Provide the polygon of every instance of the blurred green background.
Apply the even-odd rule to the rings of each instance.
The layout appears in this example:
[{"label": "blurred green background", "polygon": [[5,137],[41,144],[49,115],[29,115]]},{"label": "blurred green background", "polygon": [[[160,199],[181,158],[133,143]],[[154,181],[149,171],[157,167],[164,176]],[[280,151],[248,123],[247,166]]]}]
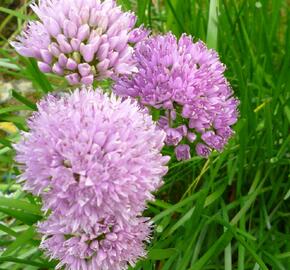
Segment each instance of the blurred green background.
[{"label": "blurred green background", "polygon": [[[149,249],[148,259],[139,262],[134,269],[155,270],[203,270],[208,269],[243,270],[256,269],[290,270],[290,209],[289,152],[290,138],[289,133],[290,111],[290,3],[286,0],[118,0],[125,10],[132,10],[138,15],[138,24],[143,24],[152,29],[153,34],[171,31],[178,36],[185,32],[207,43],[209,47],[216,49],[227,68],[226,75],[240,101],[240,118],[235,127],[236,134],[222,154],[213,154],[208,161],[197,157],[185,162],[171,162],[169,172],[155,202],[150,203],[146,214],[152,217],[156,225]],[[0,167],[0,269],[10,270],[23,269],[54,269],[54,262],[49,262],[38,249],[39,237],[35,232],[33,226],[41,217],[40,207],[37,199],[23,193],[15,181],[15,176],[19,173],[13,161],[14,151],[11,145],[17,140],[20,130],[27,130],[25,119],[35,107],[34,102],[49,91],[66,87],[65,81],[53,75],[42,75],[33,60],[21,58],[7,43],[18,34],[28,19],[35,18],[28,7],[29,1],[0,0]]]}]

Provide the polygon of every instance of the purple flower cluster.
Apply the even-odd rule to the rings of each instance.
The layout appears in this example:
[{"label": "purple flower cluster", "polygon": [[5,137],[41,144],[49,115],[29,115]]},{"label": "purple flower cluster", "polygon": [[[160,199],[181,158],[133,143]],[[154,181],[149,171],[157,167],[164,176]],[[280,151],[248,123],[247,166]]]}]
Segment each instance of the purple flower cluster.
[{"label": "purple flower cluster", "polygon": [[129,44],[135,43],[147,36],[148,32],[141,27],[133,29],[137,19],[134,14],[127,12],[124,13],[114,0],[85,0],[44,0],[31,6],[33,10],[39,18],[39,21],[30,21],[27,28],[12,44],[19,54],[37,59],[39,68],[43,72],[52,72],[65,77],[71,85],[80,84],[91,85],[95,79],[99,80],[121,74],[129,74],[136,69],[132,59],[133,48]]},{"label": "purple flower cluster", "polygon": [[119,220],[114,216],[107,216],[100,218],[92,225],[83,229],[74,229],[70,222],[71,221],[67,216],[53,215],[46,221],[39,224],[39,230],[44,236],[40,247],[45,250],[51,258],[61,259],[56,269],[61,269],[65,266],[65,269],[82,270],[124,270],[128,268],[128,264],[134,266],[137,259],[144,257],[146,253],[144,249],[144,241],[149,241],[150,225],[146,219],[141,217],[128,220]]},{"label": "purple flower cluster", "polygon": [[113,95],[108,96],[99,89],[95,91],[84,87],[80,90],[76,90],[71,94],[60,96],[50,95],[38,104],[38,112],[34,113],[28,123],[31,132],[24,132],[21,140],[15,147],[17,151],[16,160],[21,164],[23,172],[19,181],[25,181],[24,189],[42,197],[45,210],[51,209],[52,213],[46,222],[40,224],[40,231],[45,235],[41,245],[52,258],[60,260],[59,268],[65,264],[68,269],[105,269],[109,270],[126,269],[128,263],[133,265],[140,256],[144,256],[143,241],[147,239],[151,225],[139,216],[146,207],[146,201],[154,199],[152,193],[162,184],[162,177],[167,171],[166,164],[170,158],[160,154],[166,134],[156,126],[149,115],[139,108],[137,103],[129,99],[123,101]]},{"label": "purple flower cluster", "polygon": [[238,113],[237,108],[239,101],[233,97],[233,93],[224,75],[225,67],[220,61],[216,52],[207,48],[201,41],[194,43],[191,37],[184,35],[178,40],[170,33],[164,36],[157,36],[148,38],[138,43],[135,48],[134,58],[137,64],[138,72],[131,75],[123,75],[115,82],[114,91],[118,96],[139,98],[141,104],[148,107],[157,109],[162,113],[158,123],[159,127],[165,130],[167,134],[165,141],[167,145],[173,145],[178,160],[189,159],[191,155],[189,144],[194,144],[198,155],[207,158],[213,149],[221,152],[233,132],[231,127],[237,120]]},{"label": "purple flower cluster", "polygon": [[[239,103],[224,75],[225,69],[216,52],[207,48],[201,41],[195,42],[185,34],[178,40],[171,33],[150,37],[148,31],[142,27],[134,28],[136,21],[134,14],[122,11],[115,0],[41,0],[31,6],[40,20],[29,22],[27,28],[12,44],[20,55],[36,58],[41,72],[52,72],[66,78],[70,85],[92,85],[95,81],[110,78],[115,79],[114,92],[119,96],[103,94],[102,90],[84,86],[71,93],[49,95],[38,103],[38,110],[28,120],[29,132],[23,132],[20,142],[15,145],[17,153],[16,159],[22,170],[19,181],[24,182],[24,189],[42,198],[44,211],[49,212],[48,218],[37,226],[42,236],[41,247],[49,257],[60,261],[56,269],[86,270],[124,270],[146,255],[144,244],[150,239],[151,226],[150,219],[142,217],[147,201],[154,199],[153,193],[162,183],[162,177],[166,174],[169,157],[161,155],[164,144],[174,147],[177,161],[191,159],[191,145],[199,156],[208,157],[213,150],[221,151],[233,133],[231,127],[237,120]],[[149,113],[158,110],[159,117],[156,124]]]}]

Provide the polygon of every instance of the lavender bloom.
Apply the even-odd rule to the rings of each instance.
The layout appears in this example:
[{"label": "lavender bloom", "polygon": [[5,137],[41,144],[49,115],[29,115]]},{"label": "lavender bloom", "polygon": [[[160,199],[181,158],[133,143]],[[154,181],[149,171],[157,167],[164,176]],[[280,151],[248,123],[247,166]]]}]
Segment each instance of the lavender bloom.
[{"label": "lavender bloom", "polygon": [[55,269],[86,270],[123,270],[127,269],[129,265],[134,266],[137,260],[147,255],[144,249],[145,241],[149,241],[151,226],[147,219],[141,217],[132,219],[125,221],[119,220],[113,216],[100,217],[93,225],[80,228],[75,230],[71,224],[70,220],[65,216],[60,216],[52,214],[47,220],[38,224],[38,230],[43,236],[42,241],[40,246],[51,259],[56,259],[60,261]]},{"label": "lavender bloom", "polygon": [[209,147],[202,143],[198,143],[196,146],[196,151],[199,156],[207,158],[210,154],[211,153],[211,149]]},{"label": "lavender bloom", "polygon": [[190,131],[187,135],[187,138],[190,143],[194,142],[195,141],[197,137],[196,134],[195,134],[191,132]]},{"label": "lavender bloom", "polygon": [[24,56],[36,58],[38,62],[39,69],[43,72],[52,72],[65,77],[72,86],[79,83],[90,85],[95,79],[99,80],[121,74],[129,74],[137,69],[133,63],[132,54],[133,49],[129,43],[134,43],[141,40],[148,35],[148,31],[142,28],[133,29],[137,19],[134,14],[127,12],[122,12],[121,9],[114,0],[45,0],[31,6],[33,10],[39,18],[39,21],[35,21],[29,22],[27,28],[21,35],[17,37],[17,41],[11,43],[18,53]]},{"label": "lavender bloom", "polygon": [[142,25],[141,27],[137,28],[132,31],[131,31],[130,35],[129,42],[134,43],[136,43],[141,41],[147,37],[150,33],[151,32],[147,29],[145,29]]},{"label": "lavender bloom", "polygon": [[219,151],[222,151],[225,141],[224,140],[221,136],[217,135],[212,131],[207,131],[203,133],[201,137],[204,142],[209,146]]},{"label": "lavender bloom", "polygon": [[182,139],[182,133],[176,129],[171,128],[167,128],[169,129],[166,129],[166,138],[165,143],[168,145],[176,145],[174,146],[178,145],[178,144]]},{"label": "lavender bloom", "polygon": [[17,151],[16,160],[22,165],[23,173],[19,179],[25,182],[24,189],[30,191],[34,194],[43,196],[44,210],[50,209],[59,214],[66,216],[71,216],[75,228],[95,223],[100,215],[104,213],[109,213],[126,219],[144,210],[147,201],[154,198],[151,192],[155,191],[162,183],[162,177],[167,171],[166,164],[170,158],[160,153],[164,143],[165,135],[164,131],[157,128],[151,117],[139,108],[137,103],[129,99],[123,101],[112,93],[111,97],[102,93],[100,89],[94,91],[84,87],[80,90],[76,90],[71,94],[55,97],[50,95],[38,104],[38,111],[29,120],[30,132],[23,133],[22,139],[15,147]]},{"label": "lavender bloom", "polygon": [[[230,126],[234,124],[237,120],[238,113],[237,108],[239,101],[233,97],[232,89],[224,76],[225,67],[220,61],[217,53],[213,50],[209,49],[200,41],[194,43],[191,37],[184,35],[178,40],[170,33],[163,36],[153,36],[142,41],[136,45],[135,58],[138,70],[136,74],[121,76],[116,82],[114,90],[117,95],[124,97],[130,96],[139,99],[141,104],[150,107],[164,110],[164,115],[161,115],[158,126],[166,130],[178,129],[182,130],[183,143],[196,144],[202,141],[208,145],[211,149],[222,150],[233,132]],[[168,132],[167,144],[172,144],[172,132]],[[183,124],[182,129],[177,126],[181,123]],[[203,152],[197,151],[198,155]],[[207,136],[209,131],[211,136]]]},{"label": "lavender bloom", "polygon": [[175,151],[176,157],[178,161],[183,160],[187,160],[191,158],[190,150],[190,146],[185,144],[182,144],[178,145],[175,149]]}]

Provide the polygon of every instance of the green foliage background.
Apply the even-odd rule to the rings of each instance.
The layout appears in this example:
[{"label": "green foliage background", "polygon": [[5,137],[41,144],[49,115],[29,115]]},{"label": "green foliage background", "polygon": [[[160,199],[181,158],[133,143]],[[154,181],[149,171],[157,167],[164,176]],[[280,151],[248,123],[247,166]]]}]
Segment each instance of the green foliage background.
[{"label": "green foliage background", "polygon": [[[138,23],[148,25],[154,33],[170,31],[179,36],[184,32],[204,41],[219,52],[221,59],[228,67],[227,76],[236,94],[241,100],[239,121],[235,128],[236,134],[222,154],[214,153],[208,161],[197,157],[179,163],[172,159],[169,172],[155,202],[151,202],[145,214],[152,217],[156,225],[152,241],[148,248],[149,254],[147,259],[139,262],[134,269],[155,270],[200,270],[211,269],[240,270],[257,269],[290,270],[290,209],[289,152],[290,138],[289,133],[290,111],[290,45],[289,2],[285,0],[151,0],[119,0],[124,9],[134,10],[138,16]],[[15,270],[54,269],[55,262],[49,262],[38,248],[40,237],[35,231],[34,224],[42,218],[39,200],[22,192],[20,186],[15,183],[15,177],[19,172],[13,161],[14,151],[11,145],[18,139],[20,133],[2,128],[0,136],[0,269]],[[2,81],[25,79],[31,81],[36,92],[30,97],[21,96],[16,86],[12,93],[12,100],[0,107],[0,123],[12,123],[20,130],[27,130],[26,117],[35,107],[35,101],[49,91],[65,88],[67,83],[53,75],[46,76],[40,73],[34,61],[17,56],[8,43],[22,28],[25,22],[33,17],[28,7],[28,1],[2,1],[0,7],[0,77]]]}]

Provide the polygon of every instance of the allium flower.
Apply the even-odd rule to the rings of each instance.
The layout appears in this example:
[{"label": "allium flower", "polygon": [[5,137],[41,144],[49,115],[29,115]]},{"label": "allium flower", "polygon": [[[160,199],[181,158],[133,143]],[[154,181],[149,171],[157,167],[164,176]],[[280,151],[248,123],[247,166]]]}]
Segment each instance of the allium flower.
[{"label": "allium flower", "polygon": [[211,151],[211,149],[209,147],[202,143],[198,143],[196,146],[196,151],[198,155],[202,157],[206,157],[206,158],[210,155]]},{"label": "allium flower", "polygon": [[39,4],[32,4],[32,8],[39,18],[39,21],[35,21],[29,22],[27,29],[21,35],[17,37],[17,41],[11,43],[19,53],[24,56],[36,58],[38,61],[38,66],[42,72],[53,72],[66,78],[70,84],[92,84],[94,79],[101,79],[110,77],[114,74],[128,74],[137,69],[132,60],[132,48],[129,44],[137,42],[144,38],[149,33],[143,28],[134,29],[136,18],[134,14],[127,12],[122,12],[120,7],[116,5],[115,0],[39,0]]},{"label": "allium flower", "polygon": [[83,88],[61,97],[49,96],[38,104],[38,111],[29,120],[30,132],[23,133],[22,139],[15,147],[17,151],[16,160],[22,165],[23,173],[19,179],[25,181],[24,188],[36,195],[41,195],[44,201],[44,209],[51,209],[59,214],[74,217],[74,228],[96,222],[98,218],[103,212],[126,218],[143,211],[147,200],[153,199],[151,192],[155,191],[162,183],[162,177],[167,171],[166,164],[170,158],[160,154],[166,134],[156,126],[151,117],[139,108],[137,103],[129,99],[124,101],[112,94],[111,97],[102,93],[101,89],[95,90]]},{"label": "allium flower", "polygon": [[190,146],[185,144],[182,144],[178,145],[175,149],[175,151],[176,157],[178,161],[183,160],[185,160],[190,159],[191,155],[190,154]]},{"label": "allium flower", "polygon": [[178,144],[182,139],[182,135],[177,129],[169,128],[167,129],[166,130],[166,135],[167,133],[166,139],[165,141],[167,145],[176,145],[174,146],[178,145]]},{"label": "allium flower", "polygon": [[125,222],[117,219],[113,216],[108,216],[98,219],[92,226],[80,228],[76,230],[73,228],[67,217],[59,216],[52,214],[48,219],[38,225],[38,231],[44,235],[40,246],[50,258],[59,260],[60,261],[56,268],[57,269],[63,268],[73,270],[123,270],[127,269],[129,265],[134,266],[137,260],[147,255],[144,249],[145,242],[149,240],[150,230],[150,224],[145,217],[133,218]]},{"label": "allium flower", "polygon": [[[169,145],[184,144],[196,144],[200,142],[206,143],[209,150],[214,149],[221,151],[233,133],[231,127],[237,120],[237,110],[238,100],[233,97],[232,89],[224,76],[225,66],[221,63],[217,54],[214,50],[209,49],[200,41],[194,43],[191,37],[184,35],[178,40],[170,33],[163,36],[151,37],[140,42],[135,48],[135,60],[139,71],[135,74],[122,76],[118,79],[114,88],[115,93],[123,97],[129,96],[139,99],[142,105],[160,110],[161,114],[158,126],[167,132],[167,138],[165,142]],[[190,154],[179,155],[178,159],[190,158]],[[205,156],[202,151],[197,151],[198,155]],[[181,153],[179,148],[176,152]]]}]

